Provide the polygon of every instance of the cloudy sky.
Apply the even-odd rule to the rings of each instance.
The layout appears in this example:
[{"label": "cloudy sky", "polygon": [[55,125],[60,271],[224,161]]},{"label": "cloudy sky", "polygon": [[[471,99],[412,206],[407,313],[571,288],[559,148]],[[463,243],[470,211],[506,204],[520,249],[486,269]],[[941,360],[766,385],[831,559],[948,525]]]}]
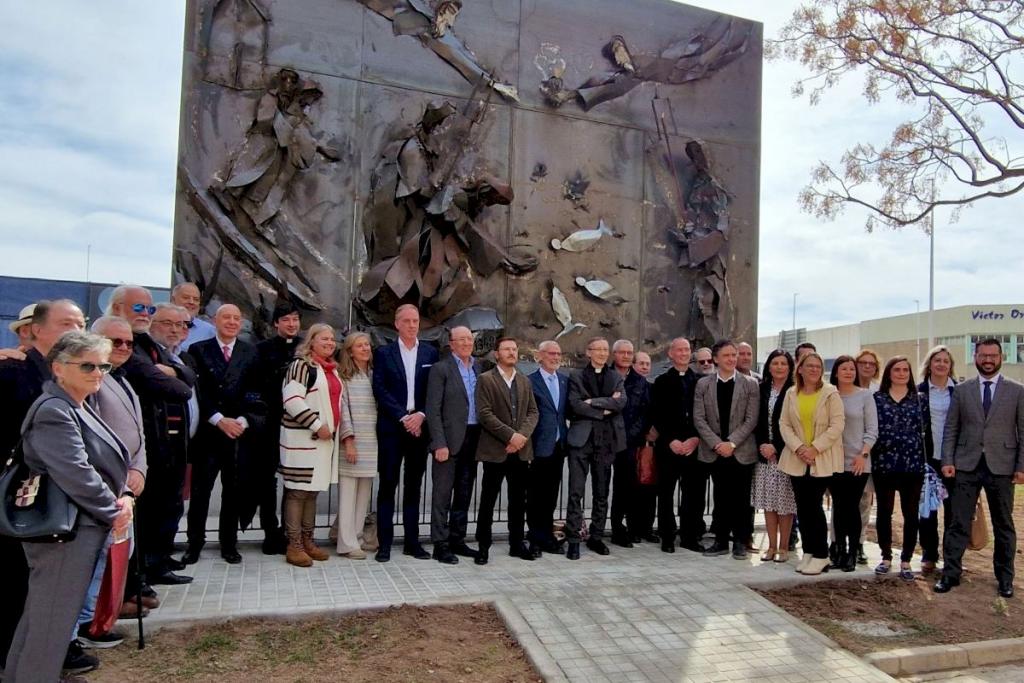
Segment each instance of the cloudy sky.
[{"label": "cloudy sky", "polygon": [[[0,50],[0,198],[0,274],[82,280],[88,275],[94,281],[133,282],[165,286],[169,279],[180,86],[184,2],[179,0],[79,2],[75,0],[50,0],[38,3],[0,2],[5,35]],[[797,326],[817,327],[915,311],[915,299],[928,308],[928,239],[920,230],[865,234],[863,214],[851,211],[828,224],[799,211],[796,198],[818,160],[834,161],[855,141],[883,142],[906,113],[890,103],[867,107],[856,78],[829,93],[815,108],[790,96],[791,84],[802,74],[798,65],[772,61],[764,65],[762,149],[759,334],[771,334],[792,325],[793,293],[797,293]],[[954,226],[947,211],[939,213],[936,225],[936,308],[968,304],[1020,303],[1018,271],[1024,252],[1018,233],[1021,200],[1013,198],[969,208]],[[694,4],[762,21],[766,38],[774,36],[798,3],[788,0],[706,0]]]}]

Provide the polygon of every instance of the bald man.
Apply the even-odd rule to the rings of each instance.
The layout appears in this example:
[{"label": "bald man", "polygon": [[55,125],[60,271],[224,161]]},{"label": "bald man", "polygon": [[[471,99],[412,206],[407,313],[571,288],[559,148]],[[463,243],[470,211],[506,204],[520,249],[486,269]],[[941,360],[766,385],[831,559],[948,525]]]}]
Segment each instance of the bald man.
[{"label": "bald man", "polygon": [[473,358],[474,336],[469,327],[457,326],[449,332],[451,354],[431,367],[427,384],[426,417],[430,441],[432,490],[431,535],[434,559],[444,564],[457,564],[459,555],[476,559],[477,552],[467,546],[465,541],[469,507],[477,469],[475,456],[480,433],[475,404],[476,379],[482,370],[480,362]]},{"label": "bald man", "polygon": [[265,408],[260,400],[262,383],[256,347],[237,338],[242,326],[242,317],[238,306],[224,303],[214,315],[215,337],[192,345],[189,351],[195,361],[199,387],[200,423],[196,447],[190,452],[193,465],[191,502],[188,513],[188,548],[181,561],[190,564],[197,562],[204,544],[210,494],[219,473],[221,478],[222,492],[218,530],[221,556],[232,565],[242,561],[237,551],[238,513],[236,484],[238,477],[235,464],[244,460],[245,450],[259,447],[249,429],[265,418]]}]

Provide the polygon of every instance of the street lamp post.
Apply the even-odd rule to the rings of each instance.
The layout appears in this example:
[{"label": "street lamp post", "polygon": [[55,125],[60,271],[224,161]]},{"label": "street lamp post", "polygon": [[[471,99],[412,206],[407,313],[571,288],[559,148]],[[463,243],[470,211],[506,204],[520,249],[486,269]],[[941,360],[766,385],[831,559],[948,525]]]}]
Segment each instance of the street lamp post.
[{"label": "street lamp post", "polygon": [[915,318],[916,320],[916,333],[915,337],[916,345],[916,367],[920,369],[921,359],[921,346],[920,303],[920,299],[914,299],[917,309]]},{"label": "street lamp post", "polygon": [[793,295],[792,318],[792,328],[795,336],[796,334],[796,302],[798,293],[794,292]]}]

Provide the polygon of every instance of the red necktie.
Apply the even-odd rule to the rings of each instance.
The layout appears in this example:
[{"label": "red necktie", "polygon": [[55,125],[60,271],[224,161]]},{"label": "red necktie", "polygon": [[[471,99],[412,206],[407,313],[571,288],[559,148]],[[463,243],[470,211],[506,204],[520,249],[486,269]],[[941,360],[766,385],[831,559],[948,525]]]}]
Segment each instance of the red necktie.
[{"label": "red necktie", "polygon": [[231,348],[227,345],[222,345],[222,351],[223,355],[226,362],[230,362],[231,354]]}]

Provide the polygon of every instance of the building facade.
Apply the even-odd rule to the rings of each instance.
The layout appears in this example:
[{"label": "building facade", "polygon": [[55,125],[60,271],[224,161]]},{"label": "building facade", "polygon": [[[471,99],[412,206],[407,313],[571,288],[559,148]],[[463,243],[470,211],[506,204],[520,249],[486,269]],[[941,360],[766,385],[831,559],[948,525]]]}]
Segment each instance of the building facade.
[{"label": "building facade", "polygon": [[[910,359],[915,369],[915,377],[919,374],[921,363],[928,353],[928,312],[868,320],[853,324],[803,331],[797,336],[790,330],[774,335],[758,338],[758,358],[761,363],[771,350],[796,337],[814,344],[829,366],[841,354],[852,354],[862,348],[871,348],[884,360],[901,354]],[[974,345],[983,338],[994,337],[1001,342],[1003,349],[1003,375],[1024,382],[1024,304],[1004,305],[967,305],[935,310],[933,314],[934,343],[949,347],[955,362],[955,373],[959,379],[977,375],[973,362]]]}]

